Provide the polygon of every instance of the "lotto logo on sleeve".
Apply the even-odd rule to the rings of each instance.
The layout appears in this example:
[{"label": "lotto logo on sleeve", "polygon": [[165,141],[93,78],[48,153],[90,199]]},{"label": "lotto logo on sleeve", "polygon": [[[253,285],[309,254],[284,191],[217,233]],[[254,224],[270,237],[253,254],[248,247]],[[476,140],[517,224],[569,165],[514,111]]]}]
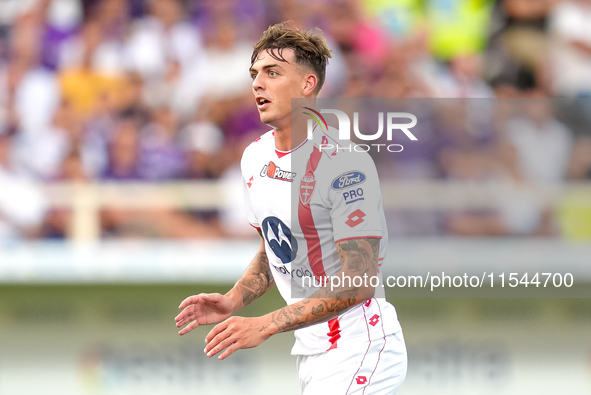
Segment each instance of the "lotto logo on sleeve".
[{"label": "lotto logo on sleeve", "polygon": [[363,222],[364,222],[364,218],[366,215],[364,212],[359,209],[348,215],[348,220],[344,223],[351,227],[354,227],[358,225]]}]

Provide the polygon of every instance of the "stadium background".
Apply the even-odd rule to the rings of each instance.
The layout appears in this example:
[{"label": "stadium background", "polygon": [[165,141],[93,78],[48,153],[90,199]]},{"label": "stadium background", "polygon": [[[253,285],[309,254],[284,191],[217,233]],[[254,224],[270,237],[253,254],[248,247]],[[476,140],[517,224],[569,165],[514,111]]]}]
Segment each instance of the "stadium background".
[{"label": "stadium background", "polygon": [[[172,321],[182,298],[200,292],[225,291],[241,273],[258,243],[241,215],[238,162],[243,147],[263,131],[249,89],[248,69],[252,45],[267,25],[291,19],[296,27],[322,26],[334,51],[324,92],[326,97],[431,98],[455,105],[430,125],[428,143],[378,165],[385,181],[393,190],[389,227],[398,266],[387,268],[388,274],[402,274],[410,268],[436,264],[443,270],[532,270],[572,271],[585,296],[591,279],[591,133],[589,127],[591,83],[591,5],[589,1],[531,0],[341,0],[201,0],[1,0],[0,5],[0,394],[161,394],[176,390],[198,394],[297,394],[295,362],[289,355],[291,334],[278,335],[256,349],[241,351],[225,361],[207,360],[200,351],[207,328],[180,339]],[[461,298],[410,297],[390,288],[388,296],[398,309],[409,349],[410,371],[402,394],[591,394],[591,304],[587,298],[483,299],[477,293]],[[453,122],[466,117],[465,98],[511,104],[487,128],[471,129]],[[500,180],[524,193],[509,193],[509,200],[487,199],[491,180]],[[259,315],[282,304],[275,290],[242,313]]]}]

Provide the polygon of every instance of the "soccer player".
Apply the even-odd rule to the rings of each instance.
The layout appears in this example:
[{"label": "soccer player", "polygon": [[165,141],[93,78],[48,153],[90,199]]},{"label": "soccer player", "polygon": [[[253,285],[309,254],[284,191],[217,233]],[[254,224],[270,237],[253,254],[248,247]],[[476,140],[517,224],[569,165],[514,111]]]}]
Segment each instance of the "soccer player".
[{"label": "soccer player", "polygon": [[[250,70],[253,92],[261,121],[273,128],[246,148],[241,163],[249,221],[261,236],[261,247],[243,275],[227,294],[200,294],[189,297],[180,304],[181,313],[176,317],[177,327],[185,326],[178,334],[184,335],[200,325],[217,324],[206,337],[206,355],[224,359],[239,349],[255,347],[277,333],[295,330],[295,344],[291,353],[296,355],[301,393],[305,395],[324,394],[394,394],[405,378],[407,361],[405,344],[394,307],[385,300],[383,287],[376,288],[368,278],[378,278],[387,243],[387,235],[378,178],[374,163],[367,154],[348,150],[322,150],[319,145],[330,141],[335,148],[339,143],[327,130],[315,129],[313,139],[307,139],[306,122],[292,124],[291,98],[304,98],[313,103],[325,79],[325,71],[330,52],[322,35],[315,30],[303,31],[282,23],[270,27],[254,47]],[[276,284],[287,306],[260,317],[240,317],[233,314],[271,289]],[[303,288],[305,277],[314,277],[316,285],[304,296],[294,295]],[[346,281],[346,277],[365,281]],[[344,279],[338,285],[334,278]]]}]

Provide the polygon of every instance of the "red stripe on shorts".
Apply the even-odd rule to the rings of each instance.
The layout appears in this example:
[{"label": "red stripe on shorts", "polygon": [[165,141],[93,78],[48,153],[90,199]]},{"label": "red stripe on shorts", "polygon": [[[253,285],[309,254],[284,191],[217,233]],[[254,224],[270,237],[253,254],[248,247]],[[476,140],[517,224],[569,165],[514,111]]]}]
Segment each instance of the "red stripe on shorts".
[{"label": "red stripe on shorts", "polygon": [[341,337],[340,332],[340,325],[338,319],[338,317],[328,321],[329,331],[327,334],[329,337],[329,341],[332,345],[326,350],[328,351],[332,349],[337,348],[337,342],[340,338]]}]

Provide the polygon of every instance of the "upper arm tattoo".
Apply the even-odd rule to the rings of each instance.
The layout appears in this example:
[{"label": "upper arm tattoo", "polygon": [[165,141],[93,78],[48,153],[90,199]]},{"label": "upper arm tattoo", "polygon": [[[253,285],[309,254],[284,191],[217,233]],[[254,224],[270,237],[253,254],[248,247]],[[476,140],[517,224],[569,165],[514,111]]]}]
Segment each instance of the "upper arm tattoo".
[{"label": "upper arm tattoo", "polygon": [[362,275],[366,273],[371,276],[377,273],[379,254],[380,239],[374,238],[361,238],[359,239],[352,239],[339,242],[336,245],[337,251],[343,265],[343,270],[353,275]]}]

